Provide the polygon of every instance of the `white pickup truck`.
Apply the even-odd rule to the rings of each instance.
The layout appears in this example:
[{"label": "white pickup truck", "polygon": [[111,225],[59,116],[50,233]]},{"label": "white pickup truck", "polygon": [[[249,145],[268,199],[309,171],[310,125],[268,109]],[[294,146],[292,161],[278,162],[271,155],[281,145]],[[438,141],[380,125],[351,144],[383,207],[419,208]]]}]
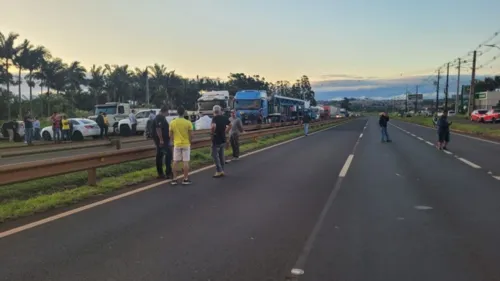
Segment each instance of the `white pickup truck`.
[{"label": "white pickup truck", "polygon": [[[149,109],[143,110],[138,111],[135,115],[137,121],[136,134],[144,134],[146,130],[147,124],[149,119],[150,111],[154,111],[155,115],[159,114],[160,109]],[[130,119],[128,118],[123,119],[118,122],[118,133],[122,136],[130,136],[132,128],[130,123]],[[166,118],[169,123],[178,116],[177,112],[174,110],[169,110],[169,114]]]}]

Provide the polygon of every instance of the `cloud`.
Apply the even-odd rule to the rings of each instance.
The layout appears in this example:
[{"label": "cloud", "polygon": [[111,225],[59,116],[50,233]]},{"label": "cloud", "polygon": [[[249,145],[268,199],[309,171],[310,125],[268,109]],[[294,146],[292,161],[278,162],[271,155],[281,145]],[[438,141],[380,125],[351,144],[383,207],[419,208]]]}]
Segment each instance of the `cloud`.
[{"label": "cloud", "polygon": [[[312,87],[316,94],[316,99],[321,100],[325,100],[340,99],[344,97],[357,98],[384,99],[390,99],[394,97],[404,96],[407,88],[409,92],[414,93],[418,84],[420,93],[424,93],[424,99],[435,98],[435,87],[434,82],[438,77],[420,76],[410,76],[408,77],[384,78],[378,78],[368,77],[356,79],[328,79],[318,80],[311,82]],[[449,75],[449,96],[456,94],[457,75]],[[460,78],[461,85],[466,85],[470,84],[470,75],[462,75]],[[440,95],[443,96],[443,91],[445,87],[445,77],[442,76],[440,82]],[[337,74],[330,74],[324,76],[333,77],[347,77],[351,78],[356,76],[351,75]],[[485,77],[477,77],[477,79],[482,79]]]}]

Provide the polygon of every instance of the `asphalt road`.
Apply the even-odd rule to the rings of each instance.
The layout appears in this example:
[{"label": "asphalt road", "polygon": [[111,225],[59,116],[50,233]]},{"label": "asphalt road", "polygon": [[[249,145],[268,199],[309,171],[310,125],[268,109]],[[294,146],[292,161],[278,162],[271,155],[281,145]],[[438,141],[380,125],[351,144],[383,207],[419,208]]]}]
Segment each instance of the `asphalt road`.
[{"label": "asphalt road", "polygon": [[[487,172],[491,172],[491,175],[496,176],[500,176],[500,142],[496,142],[487,140],[482,140],[474,137],[466,136],[459,134],[451,133],[450,138],[450,142],[448,146],[449,151],[456,157],[462,158],[479,166]],[[437,133],[436,129],[416,125],[396,120],[390,121],[390,123],[425,140],[433,143],[437,143]],[[394,132],[396,128],[392,127]]]},{"label": "asphalt road", "polygon": [[[500,183],[481,169],[476,169],[393,127],[388,128],[394,143],[380,143],[377,120],[371,117],[368,123],[362,119],[242,159],[227,166],[227,178],[211,179],[213,169],[192,175],[193,185],[188,187],[161,186],[115,201],[0,239],[0,280],[143,280],[282,281],[298,263],[305,272],[298,280],[384,280],[489,281],[500,280],[500,250]],[[348,170],[342,168],[352,152],[354,157]]]}]

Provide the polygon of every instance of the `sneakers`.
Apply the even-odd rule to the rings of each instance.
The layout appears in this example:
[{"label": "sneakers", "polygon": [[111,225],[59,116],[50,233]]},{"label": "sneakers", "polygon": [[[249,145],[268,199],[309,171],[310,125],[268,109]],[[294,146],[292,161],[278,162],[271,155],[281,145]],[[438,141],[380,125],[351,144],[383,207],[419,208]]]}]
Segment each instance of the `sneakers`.
[{"label": "sneakers", "polygon": [[224,176],[224,172],[216,172],[213,177],[214,178],[220,178]]},{"label": "sneakers", "polygon": [[[193,183],[189,180],[191,179],[185,179],[183,180],[182,180],[181,184],[184,185],[189,185]],[[172,180],[170,183],[170,184],[176,186],[174,185],[178,185],[178,181],[176,180]]]}]

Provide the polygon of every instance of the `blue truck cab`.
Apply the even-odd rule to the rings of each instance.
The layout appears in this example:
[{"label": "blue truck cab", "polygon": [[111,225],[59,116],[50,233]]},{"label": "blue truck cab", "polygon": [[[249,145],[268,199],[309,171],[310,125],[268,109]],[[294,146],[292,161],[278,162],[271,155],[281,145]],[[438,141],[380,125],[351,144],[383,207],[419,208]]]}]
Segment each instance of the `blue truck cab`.
[{"label": "blue truck cab", "polygon": [[252,115],[257,116],[261,113],[264,120],[267,118],[269,113],[268,108],[268,97],[266,91],[254,90],[242,90],[237,92],[236,93],[234,99],[234,108],[238,117],[243,119],[243,117],[247,118]]}]

